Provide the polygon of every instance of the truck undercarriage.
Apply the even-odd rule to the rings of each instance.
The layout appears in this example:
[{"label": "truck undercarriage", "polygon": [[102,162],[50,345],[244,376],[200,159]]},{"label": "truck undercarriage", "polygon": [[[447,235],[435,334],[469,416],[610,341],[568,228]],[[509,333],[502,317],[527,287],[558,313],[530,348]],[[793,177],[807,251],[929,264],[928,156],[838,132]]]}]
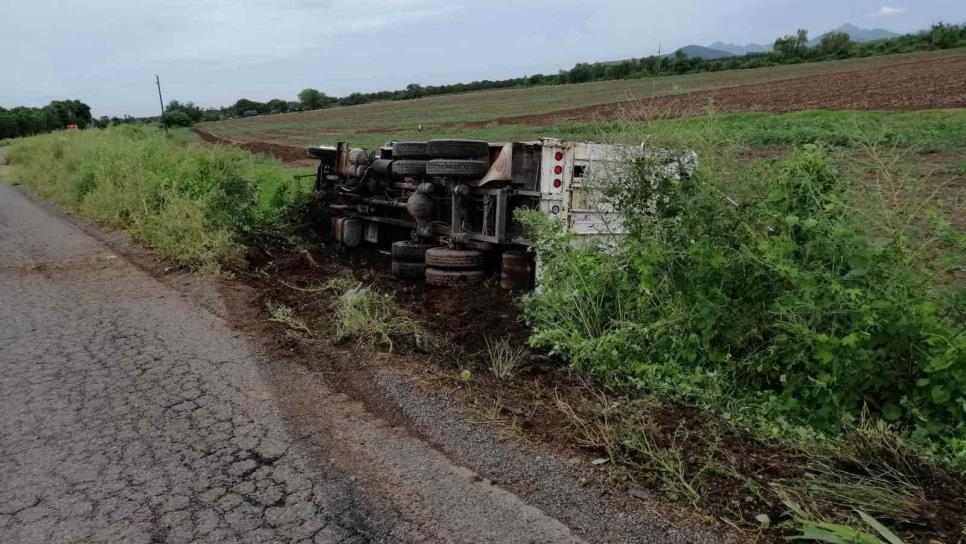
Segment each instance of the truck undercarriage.
[{"label": "truck undercarriage", "polygon": [[[493,144],[474,140],[441,140],[394,142],[377,150],[354,149],[347,144],[309,147],[307,156],[319,160],[315,186],[322,223],[331,238],[344,248],[354,248],[365,243],[391,247],[393,273],[401,278],[416,281],[425,279],[430,285],[455,285],[483,282],[495,268],[500,270],[502,287],[523,290],[532,284],[535,266],[526,249],[525,233],[514,217],[514,210],[522,208],[536,209],[561,220],[577,236],[609,237],[621,234],[619,216],[596,196],[594,189],[600,179],[619,176],[630,160],[643,156],[643,146],[618,146],[543,139],[538,141]],[[674,165],[684,175],[684,165]]]}]

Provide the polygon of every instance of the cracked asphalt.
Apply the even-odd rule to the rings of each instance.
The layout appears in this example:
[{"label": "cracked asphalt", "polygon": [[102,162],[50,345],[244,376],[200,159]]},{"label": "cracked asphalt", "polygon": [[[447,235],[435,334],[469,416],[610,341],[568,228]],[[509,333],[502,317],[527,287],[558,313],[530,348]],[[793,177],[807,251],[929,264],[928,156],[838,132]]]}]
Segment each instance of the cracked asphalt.
[{"label": "cracked asphalt", "polygon": [[580,542],[568,526],[450,458],[403,427],[391,425],[368,412],[364,405],[297,364],[272,359],[211,309],[208,298],[203,308],[192,297],[151,275],[48,205],[38,203],[0,180],[0,543],[375,542]]},{"label": "cracked asphalt", "polygon": [[10,186],[0,183],[0,543],[133,542],[352,542],[403,540],[394,511],[374,511],[337,477],[303,453],[288,432],[259,371],[258,357],[220,319],[199,309],[92,238],[58,218],[52,217]]}]

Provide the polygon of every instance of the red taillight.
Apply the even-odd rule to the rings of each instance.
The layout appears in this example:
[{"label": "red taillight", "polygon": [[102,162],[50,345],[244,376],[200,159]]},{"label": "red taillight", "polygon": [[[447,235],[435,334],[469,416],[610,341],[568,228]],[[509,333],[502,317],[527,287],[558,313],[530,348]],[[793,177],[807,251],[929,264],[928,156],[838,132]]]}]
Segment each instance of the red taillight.
[{"label": "red taillight", "polygon": [[564,160],[563,159],[564,156],[563,153],[558,151],[557,153],[556,151],[555,158],[558,161]]},{"label": "red taillight", "polygon": [[554,188],[560,188],[562,185],[562,181],[559,179],[555,179],[553,183]]},{"label": "red taillight", "polygon": [[563,167],[558,165],[554,169],[554,173],[558,175],[562,174],[563,170]]}]

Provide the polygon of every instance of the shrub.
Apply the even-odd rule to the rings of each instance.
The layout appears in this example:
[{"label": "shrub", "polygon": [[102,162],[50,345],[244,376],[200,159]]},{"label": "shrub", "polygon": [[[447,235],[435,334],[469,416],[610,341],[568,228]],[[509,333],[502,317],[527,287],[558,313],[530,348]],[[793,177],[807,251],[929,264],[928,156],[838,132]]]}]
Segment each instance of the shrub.
[{"label": "shrub", "polygon": [[167,126],[172,127],[188,127],[192,125],[192,120],[186,112],[179,110],[166,112],[164,118]]},{"label": "shrub", "polygon": [[929,33],[929,38],[933,47],[940,49],[949,49],[957,46],[960,39],[960,27],[953,25],[940,22],[932,26]]},{"label": "shrub", "polygon": [[[544,270],[541,290],[526,299],[525,308],[533,329],[532,344],[557,351],[610,385],[684,398],[724,411],[729,417],[757,421],[767,431],[782,435],[785,422],[803,425],[799,431],[834,434],[865,409],[888,421],[919,443],[943,444],[963,455],[966,432],[966,335],[962,334],[964,301],[962,293],[937,280],[962,264],[964,238],[934,216],[898,217],[888,208],[876,207],[868,187],[851,184],[834,168],[825,149],[809,144],[789,157],[749,171],[714,171],[704,167],[691,183],[653,183],[653,165],[638,163],[636,183],[615,185],[607,191],[624,215],[630,233],[620,248],[606,251],[574,244],[556,223],[536,213],[522,214]],[[655,189],[665,197],[661,206],[652,208]]]}]

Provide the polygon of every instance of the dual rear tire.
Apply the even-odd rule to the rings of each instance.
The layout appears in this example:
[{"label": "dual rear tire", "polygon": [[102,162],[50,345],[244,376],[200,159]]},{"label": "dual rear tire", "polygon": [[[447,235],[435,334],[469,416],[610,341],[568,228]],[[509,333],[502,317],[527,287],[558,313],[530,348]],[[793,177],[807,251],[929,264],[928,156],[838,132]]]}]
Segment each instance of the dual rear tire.
[{"label": "dual rear tire", "polygon": [[455,287],[469,285],[477,285],[483,283],[487,276],[484,270],[485,260],[485,254],[481,251],[468,249],[460,250],[443,247],[434,247],[426,252],[425,259],[426,266],[425,273],[426,284],[445,287]]},{"label": "dual rear tire", "polygon": [[411,281],[421,281],[425,276],[426,265],[425,264],[425,256],[428,250],[434,247],[433,245],[420,243],[412,241],[400,241],[392,244],[391,250],[392,262],[392,273],[398,278]]},{"label": "dual rear tire", "polygon": [[471,140],[440,140],[424,142],[415,141],[397,142],[392,147],[393,160],[390,173],[395,177],[422,177],[479,178],[485,175],[489,167],[489,144],[483,141]]}]

